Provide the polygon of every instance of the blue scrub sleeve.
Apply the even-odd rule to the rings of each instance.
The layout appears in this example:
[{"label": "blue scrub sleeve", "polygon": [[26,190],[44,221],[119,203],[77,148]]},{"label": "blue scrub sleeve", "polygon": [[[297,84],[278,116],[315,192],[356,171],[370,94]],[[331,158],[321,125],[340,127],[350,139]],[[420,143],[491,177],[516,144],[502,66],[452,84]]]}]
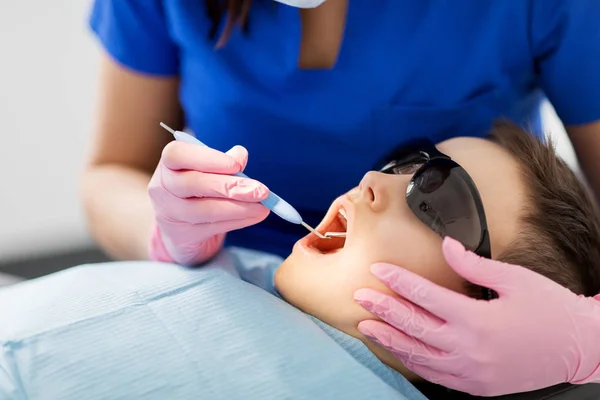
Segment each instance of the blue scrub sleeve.
[{"label": "blue scrub sleeve", "polygon": [[531,32],[532,49],[540,79],[540,84],[565,125],[583,124],[600,120],[600,0],[533,0]]},{"label": "blue scrub sleeve", "polygon": [[90,25],[106,50],[118,63],[137,72],[154,75],[167,76],[177,75],[179,70],[179,54],[178,49],[170,36],[163,4],[163,0],[95,0],[93,6],[90,19]]}]

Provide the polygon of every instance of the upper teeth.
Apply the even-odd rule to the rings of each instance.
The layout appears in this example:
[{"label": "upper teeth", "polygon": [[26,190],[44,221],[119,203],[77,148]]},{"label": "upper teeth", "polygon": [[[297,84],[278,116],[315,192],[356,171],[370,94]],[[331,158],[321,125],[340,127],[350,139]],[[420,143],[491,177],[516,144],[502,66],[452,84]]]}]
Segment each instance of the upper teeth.
[{"label": "upper teeth", "polygon": [[[343,229],[346,230],[347,226],[347,216],[346,212],[343,208],[339,208],[338,212],[341,217],[340,219],[339,217],[339,222],[343,225]],[[327,232],[326,231],[325,236],[329,238],[339,237],[343,238],[347,237],[346,232]]]}]

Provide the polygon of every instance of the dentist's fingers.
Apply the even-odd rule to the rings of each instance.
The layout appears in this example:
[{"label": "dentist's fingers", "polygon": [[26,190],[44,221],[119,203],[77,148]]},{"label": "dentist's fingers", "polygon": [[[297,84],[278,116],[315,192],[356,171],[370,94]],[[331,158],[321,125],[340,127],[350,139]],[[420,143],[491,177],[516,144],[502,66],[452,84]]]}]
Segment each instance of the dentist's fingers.
[{"label": "dentist's fingers", "polygon": [[451,374],[457,370],[458,363],[460,363],[459,357],[454,354],[442,351],[427,345],[422,342],[400,332],[380,321],[368,320],[360,323],[358,327],[359,331],[370,340],[389,351],[405,365],[412,370],[413,367],[424,366],[439,373]]},{"label": "dentist's fingers", "polygon": [[247,164],[248,156],[247,150],[240,146],[235,146],[226,153],[200,145],[175,141],[168,144],[163,151],[161,159],[148,185],[148,192],[154,209],[156,226],[152,231],[149,243],[149,252],[151,259],[179,263],[185,265],[194,265],[201,264],[217,253],[223,246],[225,233],[258,223],[267,217],[270,211],[259,202],[267,198],[269,191],[265,186],[254,180],[233,175],[243,170]]},{"label": "dentist's fingers", "polygon": [[228,150],[225,154],[226,154],[236,160],[240,167],[242,172],[246,167],[248,161],[249,155],[247,150],[243,146],[237,145]]},{"label": "dentist's fingers", "polygon": [[[176,222],[184,222],[190,224],[202,224],[245,219],[259,217],[264,219],[268,215],[269,211],[265,206],[257,202],[245,202],[228,199],[214,198],[196,198],[182,199],[166,191],[159,193],[155,192],[151,193],[151,197],[157,204],[156,208],[160,215],[156,217],[165,221]],[[161,204],[167,204],[169,208],[161,209]]]},{"label": "dentist's fingers", "polygon": [[442,250],[445,258],[450,267],[458,274],[468,281],[480,286],[492,289],[497,292],[500,296],[510,294],[509,288],[513,287],[512,282],[522,282],[529,279],[534,276],[533,272],[525,268],[504,263],[480,257],[472,252],[466,250],[462,244],[453,238],[446,237],[443,242]]},{"label": "dentist's fingers", "polygon": [[379,263],[371,265],[371,272],[393,291],[402,297],[428,311],[435,316],[445,321],[459,321],[465,323],[469,322],[468,318],[475,313],[478,305],[478,301],[467,296],[450,290],[433,283],[427,279],[422,277],[403,268],[391,264]]},{"label": "dentist's fingers", "polygon": [[268,188],[259,182],[252,179],[233,176],[208,173],[193,171],[174,171],[164,168],[161,172],[163,185],[161,188],[166,190],[175,196],[183,199],[208,197],[219,198],[225,198],[239,201],[256,202],[261,201],[267,198],[269,193]]},{"label": "dentist's fingers", "polygon": [[231,175],[237,172],[242,171],[247,161],[247,153],[246,149],[240,146],[236,146],[226,153],[204,146],[178,141],[172,141],[163,148],[161,162],[163,166],[174,171],[181,171],[185,170],[198,171]]},{"label": "dentist's fingers", "polygon": [[[447,339],[453,334],[449,330],[449,326],[443,321],[417,306],[405,300],[396,298],[371,289],[358,289],[354,295],[354,299],[365,309],[392,326],[388,329],[384,330],[385,334],[389,334],[395,331],[402,335],[408,335],[434,348],[450,352],[453,348],[452,341]],[[382,324],[378,326],[386,326],[388,325]]]},{"label": "dentist's fingers", "polygon": [[407,368],[427,381],[457,390],[466,392],[473,391],[484,394],[483,385],[480,385],[470,377],[457,375],[456,371],[463,370],[463,356],[453,353],[444,352],[429,346],[396,330],[383,322],[371,320],[361,321],[358,327],[359,331],[370,340],[389,351],[404,364]]},{"label": "dentist's fingers", "polygon": [[191,234],[200,237],[200,235],[206,235],[208,236],[217,235],[223,232],[229,232],[257,224],[258,223],[265,219],[268,214],[268,209],[263,215],[252,215],[247,218],[225,221],[221,221],[214,223],[207,223],[194,225],[190,228],[188,230]]}]

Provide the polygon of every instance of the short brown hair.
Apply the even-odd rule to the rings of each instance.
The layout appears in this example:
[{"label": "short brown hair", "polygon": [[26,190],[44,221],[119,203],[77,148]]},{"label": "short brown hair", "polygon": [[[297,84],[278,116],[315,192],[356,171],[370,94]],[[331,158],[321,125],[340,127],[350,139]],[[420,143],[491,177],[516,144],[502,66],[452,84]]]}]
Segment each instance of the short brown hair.
[{"label": "short brown hair", "polygon": [[512,122],[503,120],[495,123],[490,133],[490,139],[505,148],[518,162],[526,189],[527,197],[520,217],[523,228],[507,249],[496,257],[500,261],[523,266],[543,275],[576,293],[591,296],[600,293],[600,222],[591,197],[585,187],[564,161],[557,157],[553,144],[542,141]]}]

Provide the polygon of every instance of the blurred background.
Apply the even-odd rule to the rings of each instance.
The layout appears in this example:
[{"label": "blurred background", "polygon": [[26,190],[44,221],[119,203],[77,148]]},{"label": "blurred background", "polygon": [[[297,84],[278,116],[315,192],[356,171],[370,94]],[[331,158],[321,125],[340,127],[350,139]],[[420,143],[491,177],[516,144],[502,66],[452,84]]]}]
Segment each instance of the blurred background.
[{"label": "blurred background", "polygon": [[[80,170],[85,158],[93,120],[99,48],[86,26],[91,1],[81,0],[28,0],[6,1],[0,7],[0,50],[0,120],[2,132],[0,146],[0,285],[10,284],[20,279],[36,277],[79,264],[106,260],[103,254],[96,249],[87,231],[78,198]],[[546,129],[557,143],[561,154],[571,166],[576,167],[573,151],[551,107],[547,103],[544,107]]]},{"label": "blurred background", "polygon": [[27,277],[38,276],[60,268],[104,258],[95,249],[87,232],[78,198],[80,170],[84,160],[92,122],[99,49],[88,30],[87,24],[90,2],[85,0],[19,0],[0,4],[0,50],[0,120],[2,127],[0,150],[0,272]]}]

